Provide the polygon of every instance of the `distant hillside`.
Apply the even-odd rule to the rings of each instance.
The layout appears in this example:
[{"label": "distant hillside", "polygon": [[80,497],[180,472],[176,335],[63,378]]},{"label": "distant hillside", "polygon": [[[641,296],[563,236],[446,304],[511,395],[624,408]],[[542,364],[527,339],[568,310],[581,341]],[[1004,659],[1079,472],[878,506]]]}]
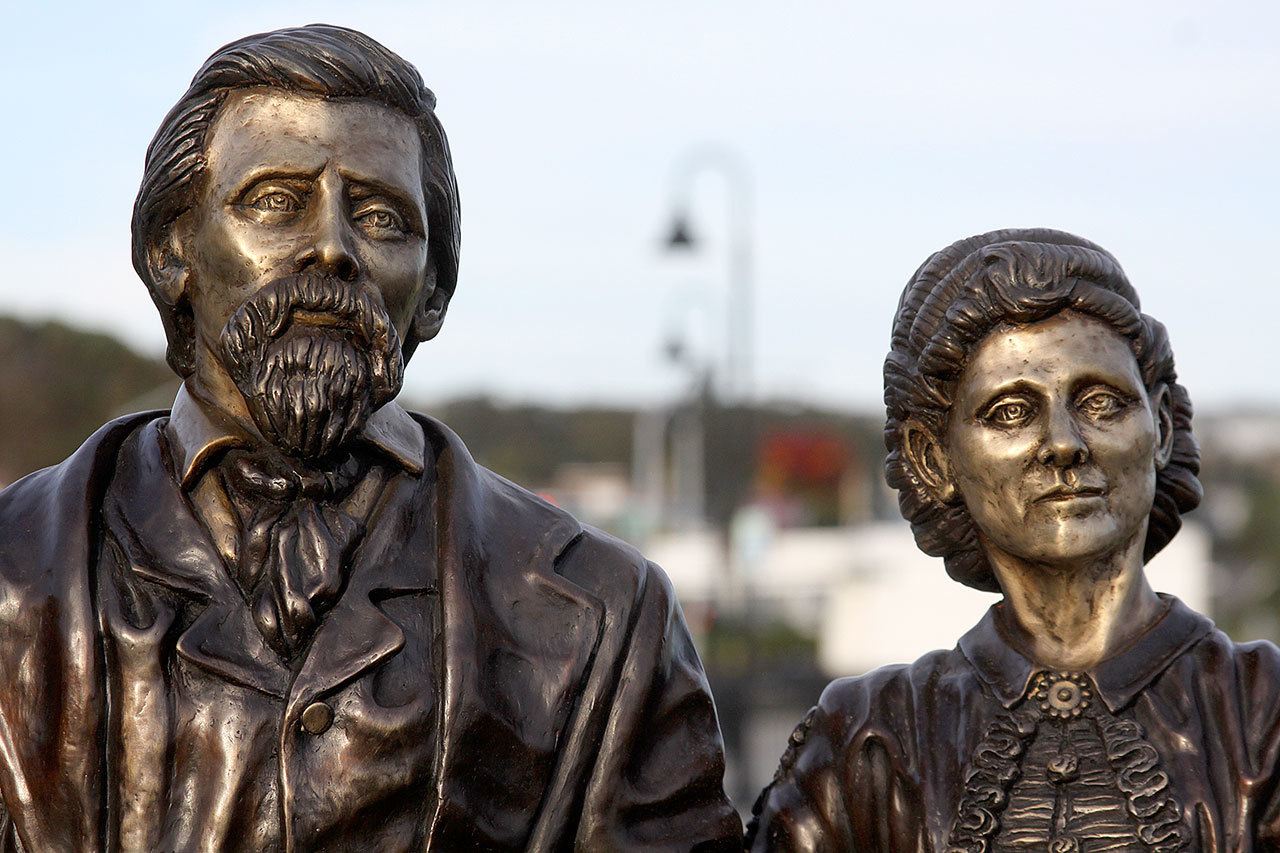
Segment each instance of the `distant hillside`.
[{"label": "distant hillside", "polygon": [[[57,322],[31,323],[0,316],[0,485],[64,458],[104,422],[127,411],[167,407],[179,382],[161,360],[140,355],[106,334],[77,329]],[[476,396],[423,408],[459,432],[477,461],[524,485],[545,486],[565,463],[614,463],[630,468],[635,410],[623,407],[550,408],[529,403],[510,404]],[[853,464],[862,476],[877,476],[881,454],[880,421],[811,409],[767,407],[756,410],[720,407],[708,399],[705,404],[707,513],[720,522],[761,486],[755,475],[764,453],[772,446],[782,479],[805,475],[806,447],[835,443],[840,468]],[[422,408],[406,400],[408,408]]]},{"label": "distant hillside", "polygon": [[8,482],[32,470],[60,461],[105,421],[121,413],[130,402],[167,383],[176,389],[178,381],[163,361],[138,354],[109,335],[81,330],[56,322],[28,322],[0,316],[0,483]]}]

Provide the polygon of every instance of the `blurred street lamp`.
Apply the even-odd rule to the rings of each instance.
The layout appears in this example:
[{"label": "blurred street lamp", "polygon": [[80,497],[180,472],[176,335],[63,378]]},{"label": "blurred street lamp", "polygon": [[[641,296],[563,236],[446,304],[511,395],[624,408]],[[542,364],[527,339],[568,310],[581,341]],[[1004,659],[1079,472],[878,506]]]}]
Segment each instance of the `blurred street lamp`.
[{"label": "blurred street lamp", "polygon": [[689,216],[689,203],[694,181],[700,174],[710,171],[718,172],[725,181],[727,190],[728,242],[728,302],[726,316],[726,359],[722,389],[727,400],[749,403],[753,395],[754,296],[751,270],[752,250],[751,208],[752,188],[749,172],[742,160],[730,149],[722,147],[707,147],[693,150],[678,162],[674,175],[674,201],[672,217],[665,244],[669,251],[695,251],[701,246]]},{"label": "blurred street lamp", "polygon": [[[732,149],[721,147],[696,148],[678,162],[673,178],[673,211],[664,246],[671,252],[696,251],[701,243],[689,217],[691,194],[696,177],[710,170],[719,173],[726,185],[728,254],[727,258],[726,355],[721,392],[724,402],[745,408],[747,446],[753,448],[757,431],[753,396],[754,292],[752,277],[752,182],[748,168]],[[757,615],[749,576],[736,577],[740,562],[732,552],[734,543],[728,523],[721,530],[724,583],[716,586],[711,602],[716,613],[740,612],[748,656],[748,673],[757,671]],[[746,731],[752,714],[753,686],[749,681],[735,684],[731,692],[737,701],[726,701],[721,709],[721,722],[727,746],[740,765],[736,793],[743,803],[749,802],[753,786],[746,768],[753,767],[753,748]],[[720,662],[713,646],[705,650],[709,673],[717,673]],[[722,672],[719,677],[734,679],[732,673]],[[721,681],[720,687],[729,688],[731,684]]]}]

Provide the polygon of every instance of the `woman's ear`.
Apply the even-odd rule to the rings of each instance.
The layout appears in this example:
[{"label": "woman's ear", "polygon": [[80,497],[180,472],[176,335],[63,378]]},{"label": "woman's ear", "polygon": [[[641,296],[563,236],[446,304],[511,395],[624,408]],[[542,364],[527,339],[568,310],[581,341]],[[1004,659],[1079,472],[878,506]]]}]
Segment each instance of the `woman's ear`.
[{"label": "woman's ear", "polygon": [[1157,433],[1157,443],[1155,457],[1155,467],[1157,471],[1163,470],[1168,464],[1171,458],[1173,447],[1174,431],[1172,395],[1166,383],[1159,383],[1149,396]]},{"label": "woman's ear", "polygon": [[914,418],[909,420],[902,426],[902,452],[912,471],[936,500],[944,504],[954,502],[958,493],[949,471],[949,463],[945,450],[932,430]]}]

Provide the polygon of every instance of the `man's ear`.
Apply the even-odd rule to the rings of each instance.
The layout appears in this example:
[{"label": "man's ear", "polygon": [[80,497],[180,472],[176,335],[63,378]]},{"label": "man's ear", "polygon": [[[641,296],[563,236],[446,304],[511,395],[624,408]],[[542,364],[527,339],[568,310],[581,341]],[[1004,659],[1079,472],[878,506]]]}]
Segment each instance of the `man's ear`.
[{"label": "man's ear", "polygon": [[437,286],[438,274],[433,264],[427,275],[410,328],[411,334],[419,341],[427,341],[432,339],[440,332],[452,293],[444,288]]},{"label": "man's ear", "polygon": [[158,240],[149,242],[146,251],[146,260],[151,283],[155,292],[167,305],[175,306],[182,300],[186,292],[188,273],[188,266],[183,256],[183,242],[181,238],[179,222],[176,222],[167,228]]},{"label": "man's ear", "polygon": [[931,430],[914,418],[905,422],[902,428],[902,453],[913,472],[935,499],[944,504],[953,502],[957,494],[957,489],[950,475],[948,458],[941,443]]},{"label": "man's ear", "polygon": [[1157,443],[1155,457],[1155,467],[1157,471],[1163,470],[1168,464],[1171,458],[1173,449],[1174,431],[1172,395],[1167,383],[1159,383],[1149,396],[1157,432]]}]

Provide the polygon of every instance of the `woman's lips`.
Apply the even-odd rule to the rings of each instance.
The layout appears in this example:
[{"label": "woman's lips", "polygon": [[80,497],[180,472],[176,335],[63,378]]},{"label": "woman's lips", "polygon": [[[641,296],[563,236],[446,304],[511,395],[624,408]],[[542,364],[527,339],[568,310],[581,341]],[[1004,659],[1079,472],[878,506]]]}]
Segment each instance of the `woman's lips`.
[{"label": "woman's lips", "polygon": [[1060,485],[1052,488],[1037,498],[1036,502],[1044,502],[1067,501],[1086,498],[1100,497],[1104,492],[1103,488],[1090,486],[1072,486]]}]

